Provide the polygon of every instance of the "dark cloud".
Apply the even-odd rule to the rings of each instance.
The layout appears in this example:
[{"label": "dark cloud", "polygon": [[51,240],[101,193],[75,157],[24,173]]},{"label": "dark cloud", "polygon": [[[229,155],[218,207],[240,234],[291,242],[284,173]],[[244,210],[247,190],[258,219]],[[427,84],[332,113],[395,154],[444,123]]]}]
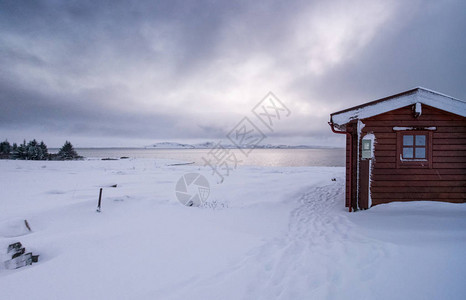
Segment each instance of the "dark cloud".
[{"label": "dark cloud", "polygon": [[[8,86],[4,86],[0,85],[2,92],[0,99],[0,109],[1,113],[0,126],[3,130],[20,128],[29,129],[36,127],[47,130],[47,134],[62,132],[70,134],[110,137],[117,137],[130,139],[149,139],[192,138],[193,136],[206,139],[213,138],[222,138],[226,134],[225,129],[200,125],[194,116],[176,113],[162,114],[151,112],[129,112],[119,107],[113,107],[100,102],[99,98],[91,95],[87,98],[73,97],[65,102],[52,97],[40,94],[32,90],[19,90]],[[189,128],[187,124],[192,124]]]},{"label": "dark cloud", "polygon": [[326,75],[316,79],[308,77],[298,78],[295,84],[296,88],[303,89],[303,93],[313,94],[334,102],[341,107],[348,107],[393,94],[419,86],[435,90],[462,99],[466,99],[465,77],[466,63],[464,56],[466,52],[466,37],[463,32],[466,27],[466,3],[461,1],[423,1],[414,7],[410,7],[406,10],[400,10],[394,20],[383,27],[372,42],[357,56],[342,63],[328,71]]},{"label": "dark cloud", "polygon": [[1,1],[0,6],[0,126],[3,137],[16,136],[39,129],[47,136],[88,136],[93,143],[101,136],[102,146],[118,139],[125,139],[130,146],[135,140],[176,139],[221,139],[270,90],[276,91],[293,110],[291,121],[268,137],[279,140],[301,138],[304,145],[309,138],[327,140],[333,137],[326,123],[330,112],[417,86],[423,86],[466,100],[465,74],[466,70],[465,3],[461,1],[359,1],[349,4],[345,0],[326,1],[139,1],[132,3],[125,1]]}]

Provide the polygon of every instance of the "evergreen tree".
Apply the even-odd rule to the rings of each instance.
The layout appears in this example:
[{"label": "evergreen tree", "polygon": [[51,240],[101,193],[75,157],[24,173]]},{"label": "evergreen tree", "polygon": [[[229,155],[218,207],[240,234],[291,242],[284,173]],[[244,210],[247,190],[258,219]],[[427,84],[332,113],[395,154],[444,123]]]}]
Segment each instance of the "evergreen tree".
[{"label": "evergreen tree", "polygon": [[43,160],[47,160],[49,155],[48,152],[48,150],[46,145],[42,140],[40,144],[39,143],[39,147],[41,150],[42,154],[41,159]]},{"label": "evergreen tree", "polygon": [[6,155],[10,154],[11,150],[11,147],[9,142],[7,141],[9,140],[5,140],[5,141],[0,143],[0,154],[4,154]]},{"label": "evergreen tree", "polygon": [[40,160],[42,155],[41,150],[38,143],[38,142],[34,139],[28,143],[27,146],[27,159],[30,160]]},{"label": "evergreen tree", "polygon": [[18,157],[18,147],[16,143],[13,143],[12,149],[11,151],[10,158],[17,159]]},{"label": "evergreen tree", "polygon": [[74,149],[72,145],[69,141],[66,141],[64,145],[61,148],[58,153],[58,157],[61,159],[68,160],[79,158],[78,154],[77,153]]},{"label": "evergreen tree", "polygon": [[17,145],[17,149],[16,153],[13,153],[13,158],[18,159],[27,159],[27,147],[26,142],[27,141],[23,140],[23,143],[18,146]]}]

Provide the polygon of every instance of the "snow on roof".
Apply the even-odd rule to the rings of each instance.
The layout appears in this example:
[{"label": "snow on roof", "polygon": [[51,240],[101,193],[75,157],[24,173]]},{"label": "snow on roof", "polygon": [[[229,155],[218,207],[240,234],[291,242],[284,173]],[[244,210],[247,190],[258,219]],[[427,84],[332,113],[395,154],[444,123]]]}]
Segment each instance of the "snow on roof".
[{"label": "snow on roof", "polygon": [[344,125],[352,120],[369,118],[390,111],[417,103],[420,103],[461,116],[466,117],[466,102],[443,94],[420,87],[401,93],[347,109],[331,114],[331,122],[337,125]]}]

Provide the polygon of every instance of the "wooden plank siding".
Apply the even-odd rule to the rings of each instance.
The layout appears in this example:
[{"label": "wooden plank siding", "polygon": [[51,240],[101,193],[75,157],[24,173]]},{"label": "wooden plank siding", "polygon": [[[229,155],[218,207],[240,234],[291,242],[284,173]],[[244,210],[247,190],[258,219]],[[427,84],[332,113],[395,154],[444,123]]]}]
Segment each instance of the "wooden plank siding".
[{"label": "wooden plank siding", "polygon": [[[437,109],[423,104],[421,117],[415,118],[412,111],[412,106],[405,107],[369,118],[361,120],[365,125],[361,137],[368,133],[373,133],[377,139],[374,147],[374,156],[371,180],[371,191],[372,205],[398,201],[428,200],[452,202],[466,202],[466,118]],[[432,159],[430,168],[413,166],[405,167],[397,167],[397,132],[392,129],[396,127],[436,127],[436,130],[432,131],[432,142],[430,148]],[[349,142],[347,138],[347,162],[349,154]],[[347,168],[347,179],[349,174]]]}]

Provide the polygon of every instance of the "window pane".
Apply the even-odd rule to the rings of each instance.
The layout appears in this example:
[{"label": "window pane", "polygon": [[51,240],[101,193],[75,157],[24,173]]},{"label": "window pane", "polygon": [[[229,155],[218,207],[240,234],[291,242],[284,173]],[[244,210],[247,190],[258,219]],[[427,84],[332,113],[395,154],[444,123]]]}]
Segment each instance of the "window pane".
[{"label": "window pane", "polygon": [[403,158],[413,158],[413,148],[411,147],[404,147],[403,150]]},{"label": "window pane", "polygon": [[426,144],[426,136],[424,135],[417,135],[416,134],[415,139],[416,146],[425,146]]},{"label": "window pane", "polygon": [[404,135],[403,138],[403,145],[406,146],[412,146],[413,144],[413,135]]},{"label": "window pane", "polygon": [[426,149],[424,147],[420,147],[415,149],[415,157],[418,158],[426,158]]}]

